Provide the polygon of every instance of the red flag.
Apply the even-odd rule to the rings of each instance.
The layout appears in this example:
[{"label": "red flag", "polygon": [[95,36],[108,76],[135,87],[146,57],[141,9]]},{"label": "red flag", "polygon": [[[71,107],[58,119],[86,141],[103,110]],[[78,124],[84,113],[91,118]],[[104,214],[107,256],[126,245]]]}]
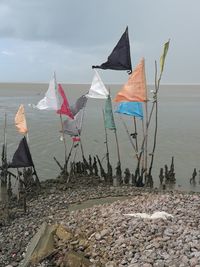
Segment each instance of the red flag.
[{"label": "red flag", "polygon": [[70,109],[69,104],[63,89],[61,85],[62,84],[58,84],[58,91],[61,96],[63,100],[63,102],[59,110],[57,110],[57,113],[60,114],[64,114],[71,118],[72,119],[74,119],[74,117]]},{"label": "red flag", "polygon": [[72,141],[75,142],[79,142],[80,140],[80,138],[78,137],[72,137]]}]

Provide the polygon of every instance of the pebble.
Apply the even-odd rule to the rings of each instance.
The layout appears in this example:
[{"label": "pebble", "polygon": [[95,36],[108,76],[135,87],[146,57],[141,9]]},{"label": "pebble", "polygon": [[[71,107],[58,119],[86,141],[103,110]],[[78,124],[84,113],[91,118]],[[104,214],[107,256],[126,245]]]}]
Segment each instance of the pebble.
[{"label": "pebble", "polygon": [[[69,242],[75,251],[80,251],[87,256],[93,264],[100,263],[104,266],[109,267],[115,267],[119,266],[126,267],[144,267],[185,266],[196,267],[200,266],[200,254],[199,250],[200,238],[200,194],[197,193],[189,194],[182,192],[157,192],[126,186],[119,188],[99,185],[89,187],[88,185],[77,188],[69,188],[63,191],[57,190],[50,190],[50,193],[41,195],[27,203],[28,211],[26,214],[20,213],[12,222],[0,228],[0,266],[11,267],[18,266],[26,252],[26,248],[30,240],[44,221],[54,223],[61,223],[65,227],[73,234],[74,238]],[[127,199],[108,204],[97,205],[80,210],[69,211],[67,207],[72,203],[79,203],[88,199],[119,195],[130,196]],[[133,213],[146,213],[151,214],[157,211],[164,211],[173,215],[173,218],[151,220],[147,219],[124,216],[124,214]],[[56,266],[62,266],[62,253],[66,253],[67,249],[62,243],[62,248],[59,252],[59,256],[52,257],[51,262],[45,261],[38,265],[46,267],[54,263],[60,259],[60,263]]]}]

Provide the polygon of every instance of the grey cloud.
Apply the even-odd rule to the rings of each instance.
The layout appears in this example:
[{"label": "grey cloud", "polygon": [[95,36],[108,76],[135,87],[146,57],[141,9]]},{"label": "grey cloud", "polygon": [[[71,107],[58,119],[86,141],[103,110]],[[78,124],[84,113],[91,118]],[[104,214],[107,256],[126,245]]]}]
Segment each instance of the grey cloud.
[{"label": "grey cloud", "polygon": [[[1,45],[5,39],[10,39],[10,43],[14,44],[17,39],[22,48],[18,47],[18,51],[24,52],[24,67],[26,63],[25,56],[36,63],[40,60],[47,63],[49,70],[54,64],[58,65],[65,62],[68,68],[62,71],[68,73],[71,79],[76,80],[71,71],[77,69],[76,73],[82,80],[86,77],[87,82],[91,74],[87,72],[87,68],[94,64],[99,64],[106,60],[106,59],[128,24],[129,28],[129,35],[131,46],[132,63],[134,67],[142,56],[146,57],[147,77],[154,77],[154,60],[159,58],[162,48],[164,42],[171,38],[170,48],[167,60],[167,66],[169,75],[164,76],[170,81],[170,79],[176,80],[186,79],[184,72],[189,73],[190,67],[183,62],[188,62],[199,69],[200,64],[196,57],[199,51],[198,45],[200,42],[200,37],[197,33],[200,22],[199,11],[200,4],[199,0],[193,0],[192,2],[188,0],[155,0],[151,1],[147,0],[41,0],[0,0],[0,31]],[[112,81],[116,79],[120,80],[121,74],[112,72],[105,72],[105,78],[110,76]],[[33,47],[24,51],[24,44]],[[54,58],[53,63],[49,60],[52,56]],[[7,50],[6,45],[1,49]],[[196,73],[196,81],[199,75]],[[43,48],[46,44],[47,48]]]}]

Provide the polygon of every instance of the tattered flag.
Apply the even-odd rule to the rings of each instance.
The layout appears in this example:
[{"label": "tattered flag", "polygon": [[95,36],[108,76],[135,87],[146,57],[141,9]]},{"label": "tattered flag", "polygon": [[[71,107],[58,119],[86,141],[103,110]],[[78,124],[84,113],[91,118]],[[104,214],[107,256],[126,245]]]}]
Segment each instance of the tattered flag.
[{"label": "tattered flag", "polygon": [[129,102],[127,101],[134,102],[143,102],[147,101],[147,88],[146,83],[145,68],[144,57],[136,67],[133,72],[129,77],[128,81],[118,93],[114,100],[116,102]]},{"label": "tattered flag", "polygon": [[106,100],[105,105],[105,111],[104,118],[105,128],[112,130],[116,130],[116,126],[115,125],[113,113],[112,108],[112,104],[110,96],[110,94]]},{"label": "tattered flag", "polygon": [[142,119],[143,119],[143,112],[142,103],[140,102],[120,102],[118,106],[116,111],[114,112],[124,114],[126,115],[138,117]]},{"label": "tattered flag", "polygon": [[125,31],[121,37],[117,44],[110,55],[109,56],[107,60],[108,61],[104,63],[99,66],[92,66],[92,68],[108,69],[117,70],[127,70],[130,74],[132,71],[131,61],[130,52],[130,48],[128,30],[128,26]]},{"label": "tattered flag", "polygon": [[74,117],[70,109],[70,108],[67,98],[63,89],[61,85],[62,84],[58,84],[58,91],[60,95],[61,96],[63,101],[61,106],[60,109],[57,110],[58,115],[59,114],[63,114],[66,115],[72,119],[74,119]]},{"label": "tattered flag", "polygon": [[106,99],[108,97],[109,93],[101,79],[97,71],[95,69],[95,75],[94,75],[92,83],[89,91],[86,95],[86,97],[93,98],[102,99]]},{"label": "tattered flag", "polygon": [[82,95],[82,96],[78,98],[76,102],[72,105],[71,104],[70,109],[74,117],[81,109],[83,109],[85,107],[88,99],[87,98],[85,95]]},{"label": "tattered flag", "polygon": [[45,97],[38,102],[38,103],[35,107],[39,109],[40,110],[56,110],[56,112],[59,108],[59,103],[56,90],[57,90],[57,84],[55,78],[55,77],[49,82],[49,86],[47,92],[45,93]]},{"label": "tattered flag", "polygon": [[164,69],[165,60],[169,47],[170,40],[164,44],[163,54],[162,55],[160,59],[160,67],[161,75]]},{"label": "tattered flag", "polygon": [[81,132],[82,127],[82,123],[84,110],[82,108],[75,116],[73,120],[72,119],[68,119],[63,122],[63,130],[65,134],[72,136],[79,136]]},{"label": "tattered flag", "polygon": [[26,134],[28,131],[25,115],[25,113],[24,106],[21,104],[15,116],[15,125],[19,133]]},{"label": "tattered flag", "polygon": [[27,142],[25,135],[21,140],[17,149],[13,156],[12,161],[8,166],[8,168],[14,168],[27,167],[34,166],[32,159],[32,158]]}]

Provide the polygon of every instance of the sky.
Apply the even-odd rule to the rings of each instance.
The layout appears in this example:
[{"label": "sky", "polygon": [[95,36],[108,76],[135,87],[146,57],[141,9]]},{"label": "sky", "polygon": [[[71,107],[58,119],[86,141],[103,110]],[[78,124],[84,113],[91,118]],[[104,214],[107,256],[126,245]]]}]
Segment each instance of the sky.
[{"label": "sky", "polygon": [[[57,81],[65,83],[91,83],[94,73],[91,66],[101,64],[106,61],[109,55],[128,25],[132,66],[133,70],[141,59],[145,57],[146,75],[147,83],[153,83],[155,74],[155,61],[159,62],[164,43],[170,39],[170,45],[162,79],[162,83],[173,84],[200,84],[200,14],[200,0],[70,0],[0,0],[0,82],[48,82],[56,71]],[[127,71],[99,70],[99,74],[105,83],[124,83],[127,79]]]}]

